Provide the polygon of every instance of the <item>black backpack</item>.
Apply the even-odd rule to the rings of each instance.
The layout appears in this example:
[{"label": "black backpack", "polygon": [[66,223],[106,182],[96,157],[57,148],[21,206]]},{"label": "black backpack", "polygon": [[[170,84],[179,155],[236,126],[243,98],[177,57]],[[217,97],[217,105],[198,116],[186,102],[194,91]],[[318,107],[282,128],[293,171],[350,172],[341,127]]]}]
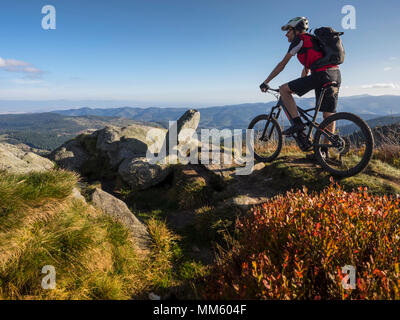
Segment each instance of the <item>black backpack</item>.
[{"label": "black backpack", "polygon": [[314,36],[317,41],[319,46],[324,54],[324,56],[313,63],[310,67],[311,70],[314,70],[330,64],[338,65],[343,63],[345,58],[345,52],[340,36],[344,34],[343,32],[336,32],[333,28],[329,27],[322,27],[314,30]]}]

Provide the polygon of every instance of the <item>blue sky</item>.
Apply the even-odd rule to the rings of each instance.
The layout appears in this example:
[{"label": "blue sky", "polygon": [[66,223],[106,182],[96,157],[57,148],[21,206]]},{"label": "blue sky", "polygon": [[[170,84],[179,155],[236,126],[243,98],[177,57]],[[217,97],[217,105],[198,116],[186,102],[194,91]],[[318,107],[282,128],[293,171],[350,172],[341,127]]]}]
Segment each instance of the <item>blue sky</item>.
[{"label": "blue sky", "polygon": [[[198,1],[186,0],[125,0],[103,1],[49,0],[45,1],[27,0],[9,1],[3,0],[0,14],[2,43],[0,51],[0,100],[95,100],[104,106],[117,106],[129,103],[133,106],[204,106],[266,101],[271,99],[258,91],[258,86],[285,54],[289,44],[280,27],[291,18],[297,16],[308,16],[312,28],[327,25],[345,32],[343,39],[347,54],[346,60],[342,67],[342,95],[374,94],[400,94],[400,43],[399,39],[400,21],[398,17],[400,4],[398,0],[317,1],[205,0]],[[294,57],[284,72],[270,84],[277,86],[299,76],[301,72],[301,65]],[[52,4],[56,9],[57,30],[42,30],[42,6]],[[343,16],[341,9],[346,3],[356,7],[356,30],[343,30],[341,24]]]}]

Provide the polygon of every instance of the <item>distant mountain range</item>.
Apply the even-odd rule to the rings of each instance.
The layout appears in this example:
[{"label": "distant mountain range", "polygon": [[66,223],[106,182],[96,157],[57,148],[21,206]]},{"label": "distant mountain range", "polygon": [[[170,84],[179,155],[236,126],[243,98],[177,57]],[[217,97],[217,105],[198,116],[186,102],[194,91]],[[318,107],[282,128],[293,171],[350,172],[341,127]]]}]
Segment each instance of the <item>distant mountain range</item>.
[{"label": "distant mountain range", "polygon": [[[203,108],[198,109],[201,113],[200,128],[246,128],[252,118],[259,114],[266,113],[276,102],[270,102],[268,103],[254,103]],[[157,122],[167,127],[169,120],[176,120],[183,112],[184,108],[155,108],[122,107],[124,108],[86,108],[52,111],[56,113],[71,116],[86,116],[90,115],[119,117],[143,121],[148,121]],[[348,111],[356,114],[367,120],[379,117],[400,114],[400,96],[375,96],[363,95],[361,96],[343,97],[339,99],[338,111]],[[303,98],[297,100],[298,105],[310,108],[315,104],[315,98]]]}]

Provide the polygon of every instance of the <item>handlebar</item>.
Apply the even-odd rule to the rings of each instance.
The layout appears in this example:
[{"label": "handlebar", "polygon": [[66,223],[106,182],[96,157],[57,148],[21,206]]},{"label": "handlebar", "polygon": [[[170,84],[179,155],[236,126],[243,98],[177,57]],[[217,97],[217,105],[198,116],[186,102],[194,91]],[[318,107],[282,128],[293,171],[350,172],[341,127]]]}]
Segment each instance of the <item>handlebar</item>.
[{"label": "handlebar", "polygon": [[264,82],[260,85],[260,89],[264,92],[272,91],[278,93],[279,93],[279,89],[275,89],[271,88],[268,84],[265,84]]}]

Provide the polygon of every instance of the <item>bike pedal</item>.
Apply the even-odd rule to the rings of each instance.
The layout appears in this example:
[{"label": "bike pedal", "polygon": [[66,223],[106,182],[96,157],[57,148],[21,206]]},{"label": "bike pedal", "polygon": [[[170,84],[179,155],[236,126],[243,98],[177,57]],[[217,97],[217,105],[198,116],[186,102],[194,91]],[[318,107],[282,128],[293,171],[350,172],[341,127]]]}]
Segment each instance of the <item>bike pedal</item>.
[{"label": "bike pedal", "polygon": [[310,144],[305,146],[303,151],[311,151],[313,146],[311,145],[313,144]]}]

